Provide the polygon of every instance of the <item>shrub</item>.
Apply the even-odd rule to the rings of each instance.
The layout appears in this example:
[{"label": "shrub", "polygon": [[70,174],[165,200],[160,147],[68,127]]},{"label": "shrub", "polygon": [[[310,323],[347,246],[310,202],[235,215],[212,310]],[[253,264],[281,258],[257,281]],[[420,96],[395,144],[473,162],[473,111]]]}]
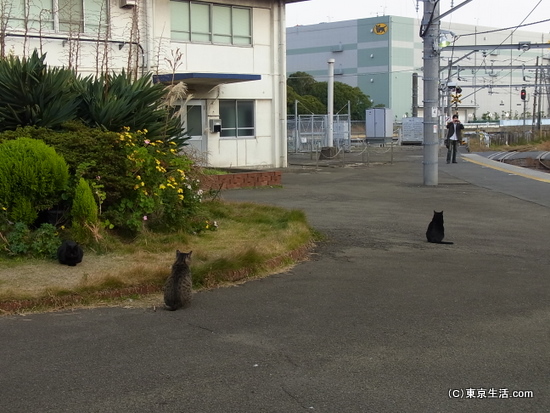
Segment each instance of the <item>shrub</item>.
[{"label": "shrub", "polygon": [[66,189],[68,178],[68,168],[63,158],[52,148],[41,141],[28,138],[21,138],[0,144],[0,206],[7,208],[8,216],[12,221],[18,221],[28,224],[32,223],[37,215],[37,211],[48,209],[55,205],[60,199],[62,191]]},{"label": "shrub", "polygon": [[72,223],[72,227],[71,231],[73,238],[79,242],[86,244],[93,235],[92,232],[98,229],[98,208],[95,202],[93,193],[86,179],[80,178],[76,188],[71,209]]},{"label": "shrub", "polygon": [[84,178],[80,178],[75,190],[71,212],[73,225],[78,224],[83,225],[90,224],[95,225],[98,221],[98,208],[93,195],[91,187]]},{"label": "shrub", "polygon": [[122,200],[116,209],[111,209],[106,214],[115,225],[137,232],[144,226],[158,230],[166,230],[189,229],[186,225],[190,222],[190,218],[198,212],[202,196],[198,180],[188,177],[193,162],[185,156],[178,154],[177,145],[173,142],[168,142],[160,140],[151,141],[145,137],[146,131],[133,133],[127,129],[118,137],[125,147],[129,164],[127,174],[132,178],[134,183],[132,192]]},{"label": "shrub", "polygon": [[10,229],[6,237],[1,239],[4,243],[3,248],[8,254],[13,256],[30,255],[42,258],[56,258],[57,249],[61,243],[55,227],[50,224],[42,224],[36,231],[31,232],[27,225],[21,222],[16,222]]},{"label": "shrub", "polygon": [[39,57],[35,50],[30,58],[21,58],[14,56],[0,59],[0,120],[0,131],[16,129],[20,125],[34,125],[55,128],[65,121],[75,118],[78,105],[81,85],[76,76],[71,70],[62,68],[48,68],[44,62],[46,55]]},{"label": "shrub", "polygon": [[121,73],[103,75],[97,78],[88,77],[82,81],[83,93],[78,115],[89,127],[99,127],[118,132],[126,128],[134,132],[138,130],[146,131],[146,135],[151,139],[170,140],[176,142],[179,150],[188,138],[183,136],[183,130],[180,117],[173,115],[165,103],[168,91],[163,84],[153,84],[150,74],[134,80],[132,74],[123,72]]},{"label": "shrub", "polygon": [[93,194],[89,184],[84,178],[80,178],[77,186],[75,190],[75,194],[73,200],[73,204],[71,210],[71,215],[74,223],[77,223],[83,225],[87,223],[92,224],[96,224],[98,220],[98,208],[95,202]]},{"label": "shrub", "polygon": [[69,173],[77,178],[83,177],[90,182],[101,183],[101,189],[104,193],[104,208],[117,204],[123,197],[132,192],[133,180],[126,175],[127,161],[125,150],[120,141],[118,133],[105,131],[98,128],[90,128],[79,122],[67,122],[62,125],[63,129],[58,131],[37,127],[21,127],[14,131],[7,131],[0,134],[0,142],[25,137],[42,140],[47,144],[53,147],[65,160],[69,167]]},{"label": "shrub", "polygon": [[27,226],[21,222],[17,222],[13,227],[13,229],[8,233],[6,238],[7,242],[7,249],[11,255],[17,255],[26,254],[30,249],[30,231]]},{"label": "shrub", "polygon": [[52,259],[56,258],[58,248],[61,244],[61,241],[58,236],[55,226],[48,224],[43,224],[32,234],[32,238],[30,246],[30,251],[33,256],[37,257],[52,258]]}]

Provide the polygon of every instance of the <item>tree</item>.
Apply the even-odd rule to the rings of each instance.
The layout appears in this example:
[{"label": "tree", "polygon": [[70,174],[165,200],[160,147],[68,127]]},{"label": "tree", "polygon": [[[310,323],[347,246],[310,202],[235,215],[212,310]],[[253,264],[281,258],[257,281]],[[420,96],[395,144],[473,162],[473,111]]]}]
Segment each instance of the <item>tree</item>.
[{"label": "tree", "polygon": [[310,94],[314,85],[318,82],[311,75],[305,72],[298,71],[290,75],[287,81],[287,86],[289,86],[299,95],[306,95]]},{"label": "tree", "polygon": [[[328,90],[328,82],[317,82],[310,74],[303,72],[295,72],[288,77],[287,85],[288,114],[294,114],[294,101],[297,100],[310,111],[307,111],[299,105],[298,113],[326,113],[326,106]],[[365,120],[365,110],[372,107],[373,103],[370,98],[361,91],[360,88],[351,86],[341,82],[334,82],[334,106],[336,113],[344,109],[347,114],[347,105],[349,100],[351,107],[351,117],[355,120]]]},{"label": "tree", "polygon": [[292,87],[288,86],[287,89],[287,111],[290,115],[295,113],[295,102],[298,101],[298,114],[323,114],[327,112],[327,107],[319,99],[314,96],[310,95],[300,95],[296,93]]}]

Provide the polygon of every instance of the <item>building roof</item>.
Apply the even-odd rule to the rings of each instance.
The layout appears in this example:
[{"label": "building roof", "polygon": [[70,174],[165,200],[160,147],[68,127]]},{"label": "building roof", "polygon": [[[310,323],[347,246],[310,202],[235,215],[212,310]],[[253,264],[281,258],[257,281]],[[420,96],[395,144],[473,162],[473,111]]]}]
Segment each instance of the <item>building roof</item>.
[{"label": "building roof", "polygon": [[261,80],[261,75],[251,74],[212,73],[205,73],[189,72],[187,73],[180,73],[156,75],[152,77],[155,83],[169,83],[174,81],[183,82],[189,85],[196,85],[215,86],[221,84],[233,83],[258,80]]}]

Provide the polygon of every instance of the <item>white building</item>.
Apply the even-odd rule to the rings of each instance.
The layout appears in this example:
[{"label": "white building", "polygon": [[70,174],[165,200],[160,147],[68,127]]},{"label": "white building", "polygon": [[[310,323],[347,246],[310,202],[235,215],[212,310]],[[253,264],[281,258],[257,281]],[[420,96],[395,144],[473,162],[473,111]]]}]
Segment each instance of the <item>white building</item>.
[{"label": "white building", "polygon": [[126,69],[138,75],[153,73],[158,81],[165,82],[174,80],[186,83],[192,99],[185,103],[184,126],[192,138],[191,144],[203,152],[209,166],[254,168],[286,166],[286,93],[285,4],[305,0],[218,0],[212,1],[168,0],[0,0],[0,55],[29,56],[34,49],[47,54],[48,65],[70,67],[83,75]]}]

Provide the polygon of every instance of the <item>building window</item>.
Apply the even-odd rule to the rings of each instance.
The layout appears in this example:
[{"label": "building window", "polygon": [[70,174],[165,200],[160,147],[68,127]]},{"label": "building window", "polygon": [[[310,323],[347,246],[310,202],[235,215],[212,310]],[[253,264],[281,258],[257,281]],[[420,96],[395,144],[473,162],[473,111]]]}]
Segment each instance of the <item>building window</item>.
[{"label": "building window", "polygon": [[108,12],[106,0],[16,0],[5,11],[7,14],[7,20],[9,27],[37,31],[47,30],[58,32],[81,33],[98,36],[102,36],[106,33]]},{"label": "building window", "polygon": [[250,8],[212,4],[208,3],[182,0],[173,0],[170,2],[171,8],[171,34],[172,40],[180,41],[238,45],[252,45],[252,14]]},{"label": "building window", "polygon": [[220,100],[219,106],[220,116],[222,124],[221,137],[255,137],[255,132],[254,105],[254,101],[250,100]]}]

